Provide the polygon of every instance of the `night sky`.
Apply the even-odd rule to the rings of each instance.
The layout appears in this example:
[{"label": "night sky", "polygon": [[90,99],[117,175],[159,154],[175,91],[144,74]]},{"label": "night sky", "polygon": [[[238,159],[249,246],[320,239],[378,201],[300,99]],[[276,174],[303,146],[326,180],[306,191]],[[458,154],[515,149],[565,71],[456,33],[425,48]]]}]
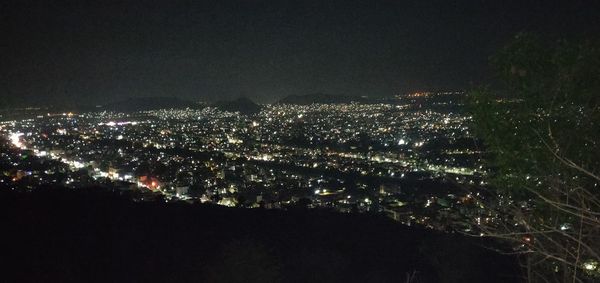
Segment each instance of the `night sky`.
[{"label": "night sky", "polygon": [[73,102],[82,103],[100,103],[128,97],[169,96],[208,101],[244,95],[259,102],[271,102],[291,94],[322,93],[379,96],[390,95],[415,90],[440,89],[463,89],[485,81],[489,76],[487,57],[518,31],[531,31],[550,37],[576,37],[600,33],[600,10],[596,1],[354,1],[201,1],[83,1],[52,1],[6,0],[0,2],[0,103],[6,105]]}]

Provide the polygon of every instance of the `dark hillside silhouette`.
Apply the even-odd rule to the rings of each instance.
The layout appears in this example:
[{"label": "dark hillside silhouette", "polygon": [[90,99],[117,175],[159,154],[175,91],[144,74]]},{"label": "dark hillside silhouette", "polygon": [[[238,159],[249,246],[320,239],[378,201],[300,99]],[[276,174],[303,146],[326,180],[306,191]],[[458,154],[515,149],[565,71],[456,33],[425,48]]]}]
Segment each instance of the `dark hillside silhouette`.
[{"label": "dark hillside silhouette", "polygon": [[328,211],[299,209],[290,211],[251,209],[238,209],[182,203],[146,202],[136,203],[123,196],[96,187],[77,191],[55,188],[43,188],[32,193],[0,192],[0,217],[3,224],[3,278],[11,282],[405,282],[407,274],[416,273],[414,282],[511,282],[519,275],[513,258],[498,255],[482,247],[479,240],[402,226],[382,216],[341,214]]}]

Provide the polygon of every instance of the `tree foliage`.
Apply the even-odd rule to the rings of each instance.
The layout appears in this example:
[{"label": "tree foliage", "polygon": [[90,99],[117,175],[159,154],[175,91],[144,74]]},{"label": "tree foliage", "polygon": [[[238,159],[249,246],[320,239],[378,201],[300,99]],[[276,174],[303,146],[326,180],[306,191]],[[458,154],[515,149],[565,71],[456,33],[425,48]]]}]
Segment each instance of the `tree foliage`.
[{"label": "tree foliage", "polygon": [[564,41],[548,43],[528,34],[520,34],[492,58],[492,64],[496,69],[501,86],[497,88],[481,88],[470,92],[469,99],[476,130],[490,153],[489,163],[490,171],[489,181],[495,192],[494,204],[489,203],[490,213],[497,220],[481,225],[481,229],[485,234],[499,237],[513,242],[520,252],[527,254],[527,267],[528,277],[531,281],[548,280],[580,282],[590,280],[599,275],[600,233],[600,47],[599,42],[588,41],[575,43]]}]

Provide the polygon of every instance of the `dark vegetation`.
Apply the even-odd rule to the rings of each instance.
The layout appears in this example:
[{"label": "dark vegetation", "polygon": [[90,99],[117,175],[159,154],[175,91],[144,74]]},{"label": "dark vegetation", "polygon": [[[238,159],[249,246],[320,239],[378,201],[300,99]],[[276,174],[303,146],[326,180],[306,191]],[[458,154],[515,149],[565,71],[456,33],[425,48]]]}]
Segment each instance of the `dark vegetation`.
[{"label": "dark vegetation", "polygon": [[474,123],[473,128],[488,151],[487,157],[488,167],[495,168],[487,178],[495,201],[503,205],[490,206],[489,215],[498,215],[499,221],[479,227],[487,236],[501,238],[514,244],[525,257],[524,266],[528,271],[528,282],[598,282],[600,278],[600,192],[597,187],[600,180],[600,97],[600,40],[596,37],[580,41],[550,40],[533,34],[521,33],[490,59],[500,84],[497,88],[482,87],[469,92],[469,107]]},{"label": "dark vegetation", "polygon": [[2,279],[8,282],[274,282],[407,282],[407,276],[414,275],[411,282],[513,282],[520,275],[514,258],[500,255],[482,246],[494,246],[477,238],[468,238],[455,234],[444,234],[401,225],[380,215],[351,215],[322,210],[291,209],[287,211],[255,209],[235,209],[196,204],[155,202],[133,202],[125,195],[98,188],[71,190],[59,188],[39,188],[31,192],[0,191],[0,220],[3,225],[1,253],[2,261]]}]

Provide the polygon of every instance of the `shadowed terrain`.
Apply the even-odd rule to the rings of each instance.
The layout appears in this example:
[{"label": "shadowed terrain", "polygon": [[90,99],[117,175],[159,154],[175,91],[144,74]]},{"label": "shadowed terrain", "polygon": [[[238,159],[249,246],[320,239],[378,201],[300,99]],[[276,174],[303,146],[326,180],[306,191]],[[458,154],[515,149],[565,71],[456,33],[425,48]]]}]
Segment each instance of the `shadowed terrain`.
[{"label": "shadowed terrain", "polygon": [[238,209],[181,203],[148,202],[136,203],[121,195],[96,188],[75,191],[55,188],[44,188],[28,193],[0,192],[0,219],[3,224],[2,256],[4,261],[3,278],[21,282],[283,282],[405,282],[408,274],[414,274],[414,282],[501,282],[514,281],[518,273],[514,258],[501,256],[481,247],[479,240],[402,226],[382,216],[341,214],[322,210],[295,210],[287,211],[252,209]]}]

